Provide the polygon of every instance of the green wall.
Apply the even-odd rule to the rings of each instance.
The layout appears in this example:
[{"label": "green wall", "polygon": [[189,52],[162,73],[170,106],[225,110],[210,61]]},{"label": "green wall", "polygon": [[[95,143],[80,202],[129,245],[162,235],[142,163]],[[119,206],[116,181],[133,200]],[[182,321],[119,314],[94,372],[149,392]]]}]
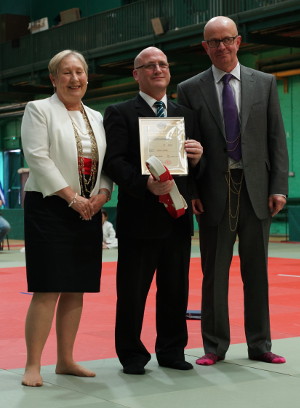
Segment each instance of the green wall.
[{"label": "green wall", "polygon": [[289,197],[300,197],[300,159],[299,161],[300,153],[300,75],[288,78],[288,93],[283,93],[283,82],[279,80],[278,89],[279,89],[281,106],[287,137],[287,141],[289,153],[289,170],[291,175],[289,178]]},{"label": "green wall", "polygon": [[1,151],[8,150],[17,149],[21,148],[21,118],[15,119],[17,118],[11,118],[13,119],[8,119],[0,120],[0,149]]},{"label": "green wall", "polygon": [[23,213],[23,209],[1,209],[1,215],[9,222],[11,226],[11,230],[8,235],[10,240],[11,239],[24,239],[24,224]]}]

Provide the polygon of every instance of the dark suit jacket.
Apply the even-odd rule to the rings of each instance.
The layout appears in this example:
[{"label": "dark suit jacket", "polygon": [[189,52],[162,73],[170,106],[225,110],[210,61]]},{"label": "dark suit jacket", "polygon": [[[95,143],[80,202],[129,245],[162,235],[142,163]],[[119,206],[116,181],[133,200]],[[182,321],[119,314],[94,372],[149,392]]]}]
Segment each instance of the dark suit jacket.
[{"label": "dark suit jacket", "polygon": [[[268,196],[275,193],[287,195],[288,189],[288,162],[286,140],[276,87],[276,80],[274,76],[241,66],[241,143],[245,181],[252,205],[259,220],[269,217],[268,202]],[[205,211],[203,218],[209,225],[217,225],[223,215],[228,192],[228,187],[224,176],[228,169],[228,159],[224,128],[211,68],[178,85],[178,102],[196,111],[198,115],[202,142],[206,164],[203,175],[199,184],[199,192]]]},{"label": "dark suit jacket", "polygon": [[[188,209],[184,215],[177,219],[173,219],[162,204],[158,202],[158,197],[149,192],[146,186],[148,177],[141,175],[140,146],[139,139],[139,117],[151,117],[155,116],[153,111],[139,94],[135,99],[109,106],[105,111],[104,120],[107,142],[107,147],[104,166],[105,172],[119,186],[118,198],[116,231],[118,237],[125,236],[137,238],[160,238],[172,233],[174,226],[184,233],[193,234],[193,228],[191,202],[191,191],[192,185],[191,176],[178,176],[174,177],[178,188],[188,204]],[[167,108],[169,117],[185,117],[186,138],[199,139],[196,115],[192,110],[169,101]]]}]

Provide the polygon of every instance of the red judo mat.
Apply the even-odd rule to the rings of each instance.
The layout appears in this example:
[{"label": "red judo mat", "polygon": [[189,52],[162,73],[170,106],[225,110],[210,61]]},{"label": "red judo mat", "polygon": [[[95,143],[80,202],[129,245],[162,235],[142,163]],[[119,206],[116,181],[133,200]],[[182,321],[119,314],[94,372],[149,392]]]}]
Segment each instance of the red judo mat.
[{"label": "red judo mat", "polygon": [[[101,292],[96,294],[85,294],[84,299],[84,309],[75,347],[75,360],[80,361],[95,360],[115,357],[114,342],[114,329],[116,296],[115,289],[116,262],[104,262],[101,283]],[[14,268],[0,268],[0,369],[8,369],[24,367],[26,358],[26,351],[24,337],[24,325],[27,309],[32,295],[26,291],[25,266]],[[300,292],[300,259],[269,258],[270,305],[272,338],[277,339],[296,337],[300,337],[300,310],[299,306]],[[234,256],[230,274],[230,291],[229,296],[231,331],[231,343],[244,343],[245,339],[243,327],[243,302],[242,285],[239,269],[239,258]],[[147,301],[142,338],[150,352],[154,352],[155,332],[155,284],[153,283]],[[188,309],[199,310],[201,299],[201,285],[202,277],[199,258],[192,258],[190,272],[190,292]],[[53,327],[44,350],[42,365],[56,364],[56,348],[55,331]],[[188,320],[189,340],[188,349],[202,347],[199,320]],[[174,316],[165,316],[167,320]]]}]

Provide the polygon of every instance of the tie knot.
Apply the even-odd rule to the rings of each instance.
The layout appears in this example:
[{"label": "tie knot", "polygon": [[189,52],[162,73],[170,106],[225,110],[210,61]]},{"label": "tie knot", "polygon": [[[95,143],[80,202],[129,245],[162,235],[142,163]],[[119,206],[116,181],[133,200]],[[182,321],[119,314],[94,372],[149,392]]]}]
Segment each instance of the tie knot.
[{"label": "tie knot", "polygon": [[165,117],[165,113],[164,109],[165,105],[164,102],[160,101],[156,101],[154,104],[154,105],[156,108],[156,116],[159,117]]},{"label": "tie knot", "polygon": [[164,108],[164,106],[165,106],[163,101],[156,101],[154,104],[155,107],[158,108]]},{"label": "tie knot", "polygon": [[231,74],[225,74],[222,78],[222,80],[225,86],[226,85],[230,82],[229,81],[233,78],[233,75]]}]

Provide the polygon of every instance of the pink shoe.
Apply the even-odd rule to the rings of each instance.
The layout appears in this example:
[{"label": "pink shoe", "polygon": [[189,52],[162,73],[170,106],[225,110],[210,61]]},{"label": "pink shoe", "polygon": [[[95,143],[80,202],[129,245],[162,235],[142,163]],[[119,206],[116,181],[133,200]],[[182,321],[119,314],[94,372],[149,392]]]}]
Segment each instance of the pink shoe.
[{"label": "pink shoe", "polygon": [[223,360],[225,359],[223,358],[222,358],[213,353],[208,353],[206,354],[200,358],[196,360],[196,364],[200,365],[204,365],[207,366],[216,364],[218,361]]},{"label": "pink shoe", "polygon": [[271,352],[266,352],[256,357],[252,357],[251,360],[261,361],[263,362],[277,364],[282,364],[286,362],[286,359],[283,357],[275,354]]}]

